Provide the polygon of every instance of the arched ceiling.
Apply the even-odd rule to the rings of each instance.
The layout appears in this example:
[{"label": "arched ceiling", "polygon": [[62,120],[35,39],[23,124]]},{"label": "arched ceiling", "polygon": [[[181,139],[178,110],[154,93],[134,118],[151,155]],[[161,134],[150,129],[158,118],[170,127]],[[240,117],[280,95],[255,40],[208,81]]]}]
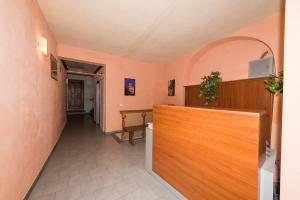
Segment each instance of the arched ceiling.
[{"label": "arched ceiling", "polygon": [[59,42],[93,50],[95,50],[136,59],[147,62],[158,63],[164,63],[184,54],[192,51],[233,31],[273,13],[279,10],[280,4],[280,0],[148,0],[86,0],[82,1],[72,0],[38,0],[40,6],[51,28]]}]

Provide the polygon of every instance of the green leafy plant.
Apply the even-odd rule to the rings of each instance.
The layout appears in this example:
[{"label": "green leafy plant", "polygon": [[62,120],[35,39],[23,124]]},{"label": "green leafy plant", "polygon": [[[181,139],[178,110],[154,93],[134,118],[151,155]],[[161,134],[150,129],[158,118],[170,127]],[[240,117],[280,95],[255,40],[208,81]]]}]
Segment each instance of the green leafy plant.
[{"label": "green leafy plant", "polygon": [[202,80],[200,86],[200,96],[203,96],[205,100],[205,101],[204,105],[208,105],[212,102],[214,102],[217,98],[216,94],[219,82],[221,81],[220,72],[216,71],[217,72],[212,72],[209,76],[205,76],[202,78],[200,79]]},{"label": "green leafy plant", "polygon": [[285,72],[281,71],[277,74],[279,75],[273,74],[272,74],[267,78],[269,79],[265,80],[266,88],[270,93],[275,94],[283,93],[283,83],[284,73]]}]

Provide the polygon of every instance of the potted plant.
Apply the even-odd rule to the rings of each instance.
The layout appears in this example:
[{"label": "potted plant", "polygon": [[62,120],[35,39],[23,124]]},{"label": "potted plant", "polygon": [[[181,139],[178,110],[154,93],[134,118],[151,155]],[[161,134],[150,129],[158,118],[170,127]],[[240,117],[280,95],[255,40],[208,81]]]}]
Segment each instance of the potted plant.
[{"label": "potted plant", "polygon": [[283,81],[284,75],[283,71],[279,71],[277,76],[275,73],[270,75],[266,81],[265,79],[266,88],[270,93],[275,94],[282,94],[283,92]]},{"label": "potted plant", "polygon": [[212,102],[214,102],[217,98],[216,94],[219,82],[221,81],[220,72],[216,71],[217,72],[210,72],[212,73],[208,76],[204,76],[201,80],[202,80],[200,84],[200,96],[204,97],[205,100],[204,105],[208,105]]},{"label": "potted plant", "polygon": [[[278,95],[283,93],[283,85],[284,73],[285,72],[281,71],[277,74],[275,73],[270,75],[264,82],[266,86],[266,88],[271,94]],[[280,153],[279,156],[276,157],[275,166],[278,178],[275,180],[274,181],[274,188],[276,196],[276,198],[279,194],[280,176],[279,177],[280,171]],[[278,109],[282,108],[282,104],[277,104],[277,109]],[[270,144],[266,145],[270,148]],[[281,135],[281,131],[279,129],[279,131]],[[282,97],[281,95],[278,97]],[[282,139],[278,139],[279,141]],[[277,147],[277,148],[281,148],[279,147]],[[276,146],[275,148],[276,150]]]}]

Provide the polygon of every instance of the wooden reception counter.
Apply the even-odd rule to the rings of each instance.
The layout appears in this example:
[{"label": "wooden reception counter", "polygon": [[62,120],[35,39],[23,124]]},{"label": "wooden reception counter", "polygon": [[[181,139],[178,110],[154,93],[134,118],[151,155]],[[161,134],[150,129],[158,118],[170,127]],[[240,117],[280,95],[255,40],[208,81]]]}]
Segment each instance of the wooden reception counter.
[{"label": "wooden reception counter", "polygon": [[172,106],[155,106],[153,112],[153,171],[161,177],[185,196],[189,199],[201,200],[202,199],[216,200],[221,199],[257,199],[258,195],[258,171],[260,164],[264,162],[265,142],[265,128],[268,122],[266,121],[265,112],[252,112],[225,110]]}]

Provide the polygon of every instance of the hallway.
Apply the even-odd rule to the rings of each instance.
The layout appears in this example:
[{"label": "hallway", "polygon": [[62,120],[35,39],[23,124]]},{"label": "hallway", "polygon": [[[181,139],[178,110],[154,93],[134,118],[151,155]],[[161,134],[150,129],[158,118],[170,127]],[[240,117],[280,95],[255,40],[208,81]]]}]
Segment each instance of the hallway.
[{"label": "hallway", "polygon": [[156,200],[172,200],[177,199],[173,195],[144,170],[144,164],[145,143],[138,143],[134,146],[126,144],[118,144],[111,136],[105,136],[99,132],[89,116],[87,115],[69,115],[68,122],[64,130],[60,140],[41,176],[31,194],[29,200],[66,200],[70,199],[79,200]]}]

